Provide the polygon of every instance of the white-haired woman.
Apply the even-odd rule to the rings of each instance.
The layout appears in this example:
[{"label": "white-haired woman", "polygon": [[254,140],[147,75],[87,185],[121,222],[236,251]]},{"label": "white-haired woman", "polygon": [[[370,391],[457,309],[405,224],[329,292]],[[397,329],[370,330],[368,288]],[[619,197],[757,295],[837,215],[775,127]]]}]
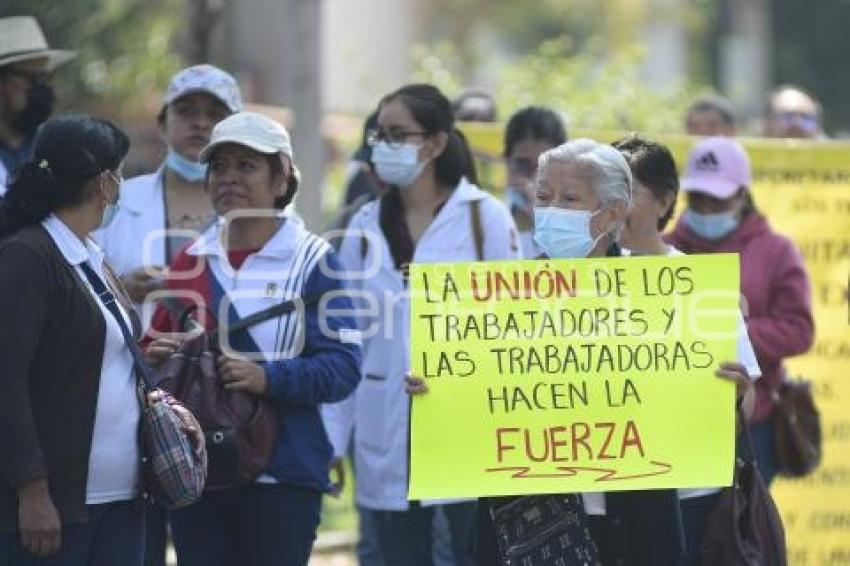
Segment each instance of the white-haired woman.
[{"label": "white-haired woman", "polygon": [[[632,178],[629,166],[619,152],[612,147],[587,139],[577,139],[546,151],[539,158],[535,213],[535,241],[546,256],[553,258],[571,258],[621,256],[618,240],[631,200]],[[583,494],[576,511],[587,516],[590,531],[603,564],[650,565],[654,566],[678,564],[683,554],[682,524],[675,490],[642,491]],[[505,503],[505,498],[481,500],[479,507],[479,524],[477,546],[479,565],[498,563],[495,536],[490,519],[489,505]],[[408,377],[408,393],[418,394],[427,391],[423,379]],[[565,564],[574,564],[564,555]]]},{"label": "white-haired woman", "polygon": [[[535,210],[535,240],[545,255],[552,258],[570,258],[620,256],[619,233],[624,224],[632,195],[632,178],[629,166],[616,149],[588,139],[578,139],[561,145],[540,155]],[[682,554],[682,527],[675,490],[582,494],[583,506],[603,564],[662,565],[677,563]]]},{"label": "white-haired woman", "polygon": [[[631,199],[632,179],[629,165],[615,148],[587,139],[577,139],[544,152],[539,158],[535,212],[535,241],[546,256],[553,258],[571,258],[620,256],[619,233],[624,224]],[[581,499],[584,512],[603,564],[651,565],[655,566],[677,564],[683,553],[681,519],[675,490],[583,494]],[[482,499],[479,506],[478,559],[480,565],[497,563],[495,537],[490,520],[489,508],[496,500]],[[408,377],[408,393],[418,394],[427,391],[423,379]]]}]

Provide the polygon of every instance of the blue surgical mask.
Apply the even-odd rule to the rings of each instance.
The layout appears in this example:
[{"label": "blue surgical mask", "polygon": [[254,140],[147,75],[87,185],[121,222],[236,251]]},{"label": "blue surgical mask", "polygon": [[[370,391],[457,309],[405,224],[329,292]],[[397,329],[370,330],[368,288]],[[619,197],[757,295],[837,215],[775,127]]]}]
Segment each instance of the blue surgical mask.
[{"label": "blue surgical mask", "polygon": [[207,171],[207,164],[193,161],[187,159],[169,147],[166,159],[166,166],[175,173],[188,182],[197,182],[201,181],[205,178]]},{"label": "blue surgical mask", "polygon": [[98,229],[101,230],[107,228],[111,223],[114,219],[119,209],[119,202],[117,201],[114,203],[110,203],[105,206],[103,217],[100,225]]},{"label": "blue surgical mask", "polygon": [[407,188],[413,185],[421,174],[425,166],[425,162],[418,162],[418,151],[420,146],[409,143],[402,144],[397,148],[393,148],[385,141],[380,141],[374,146],[371,158],[377,175],[381,180],[391,185],[395,185],[401,188]]},{"label": "blue surgical mask", "polygon": [[735,211],[721,213],[707,214],[698,213],[688,209],[683,213],[683,220],[688,227],[697,235],[707,240],[718,240],[726,236],[736,229],[740,222]]},{"label": "blue surgical mask", "polygon": [[534,207],[535,225],[534,240],[543,252],[551,258],[586,258],[605,233],[596,238],[593,238],[590,227],[591,218],[600,211],[594,212],[564,209],[555,207]]}]

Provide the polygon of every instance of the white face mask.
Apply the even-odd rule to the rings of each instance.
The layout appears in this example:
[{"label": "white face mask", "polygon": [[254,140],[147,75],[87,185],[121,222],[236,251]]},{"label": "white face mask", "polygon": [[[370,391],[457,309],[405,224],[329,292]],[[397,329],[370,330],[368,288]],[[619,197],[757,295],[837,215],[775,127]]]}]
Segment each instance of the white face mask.
[{"label": "white face mask", "polygon": [[372,161],[375,167],[376,173],[381,180],[391,185],[395,185],[401,188],[407,188],[413,185],[421,174],[425,166],[425,162],[418,162],[418,151],[421,146],[406,142],[397,148],[393,148],[385,141],[380,141],[374,146],[372,154]]},{"label": "white face mask", "polygon": [[552,258],[586,258],[605,233],[596,238],[592,237],[590,226],[591,218],[600,211],[593,212],[576,210],[570,210],[554,207],[536,207],[534,211],[535,217],[535,231],[534,240],[544,253]]}]

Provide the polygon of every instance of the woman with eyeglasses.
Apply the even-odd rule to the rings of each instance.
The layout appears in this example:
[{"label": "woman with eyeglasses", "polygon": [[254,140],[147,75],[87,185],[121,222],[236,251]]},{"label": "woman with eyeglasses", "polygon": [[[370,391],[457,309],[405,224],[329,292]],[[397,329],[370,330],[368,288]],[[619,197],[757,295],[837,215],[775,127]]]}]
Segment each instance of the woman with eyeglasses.
[{"label": "woman with eyeglasses", "polygon": [[538,157],[544,152],[567,142],[567,133],[563,121],[557,113],[549,108],[532,106],[517,111],[508,121],[504,137],[504,157],[507,165],[508,183],[505,194],[510,210],[519,232],[520,244],[524,258],[535,258],[542,252],[534,242],[534,217],[533,208],[535,196],[533,186],[537,170]]},{"label": "woman with eyeglasses", "polygon": [[[384,97],[379,106],[376,130],[371,134],[372,158],[378,177],[390,186],[388,193],[363,207],[352,220],[341,246],[341,259],[356,289],[365,297],[375,299],[374,317],[362,317],[365,332],[363,378],[352,399],[325,408],[326,427],[338,457],[344,454],[353,427],[357,475],[357,504],[373,518],[381,553],[386,564],[433,565],[433,521],[436,505],[430,502],[407,501],[409,406],[404,377],[409,370],[408,355],[410,346],[407,266],[411,263],[517,259],[520,255],[515,226],[506,207],[475,185],[475,170],[466,140],[455,127],[450,102],[435,86],[420,84],[407,85]],[[442,503],[449,525],[454,564],[463,565],[474,563],[470,542],[475,511],[475,502]]]},{"label": "woman with eyeglasses", "polygon": [[110,122],[79,115],[48,119],[35,137],[33,161],[22,167],[0,207],[0,364],[0,557],[17,566],[38,565],[83,566],[142,565],[144,516],[140,502],[141,460],[139,441],[140,404],[132,356],[125,337],[140,329],[128,297],[89,235],[110,223],[117,206],[122,165],[130,144],[126,135]]}]

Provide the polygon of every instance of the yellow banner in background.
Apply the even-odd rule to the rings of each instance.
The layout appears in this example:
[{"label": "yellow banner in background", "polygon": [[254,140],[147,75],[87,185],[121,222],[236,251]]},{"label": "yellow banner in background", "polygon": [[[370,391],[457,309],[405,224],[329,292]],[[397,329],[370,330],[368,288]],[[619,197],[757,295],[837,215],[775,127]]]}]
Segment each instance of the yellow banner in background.
[{"label": "yellow banner in background", "polygon": [[[816,401],[821,412],[824,437],[824,459],[819,469],[810,476],[799,480],[777,480],[772,490],[782,513],[789,545],[789,564],[796,566],[827,566],[850,565],[850,331],[850,307],[848,303],[848,284],[850,280],[850,144],[837,142],[804,142],[772,140],[740,139],[752,159],[754,183],[752,189],[757,206],[765,215],[775,230],[790,237],[802,252],[811,279],[816,327],[816,343],[810,353],[787,361],[791,374],[810,377],[816,384]],[[482,162],[482,185],[501,192],[505,171],[501,165],[502,126],[463,126]],[[647,136],[670,147],[681,169],[694,140],[685,137]],[[602,141],[614,141],[624,134],[582,132],[571,137],[588,137]]]},{"label": "yellow banner in background", "polygon": [[430,392],[413,400],[411,423],[410,499],[428,499],[540,493],[718,486],[731,484],[734,443],[734,387],[713,375],[721,362],[735,359],[739,299],[738,256],[720,254],[705,256],[621,258],[410,265],[412,372],[426,378]]}]

